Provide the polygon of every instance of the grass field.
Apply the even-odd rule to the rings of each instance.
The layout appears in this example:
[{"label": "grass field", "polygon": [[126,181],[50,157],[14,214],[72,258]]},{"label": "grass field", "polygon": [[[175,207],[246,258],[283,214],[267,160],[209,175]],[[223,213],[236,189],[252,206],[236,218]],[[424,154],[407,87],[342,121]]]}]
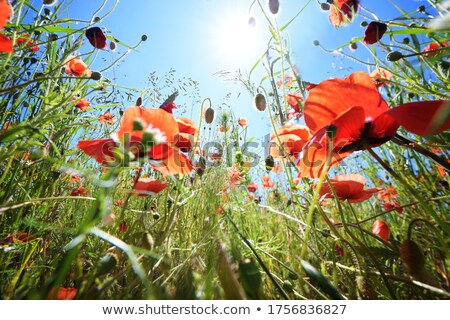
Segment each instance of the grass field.
[{"label": "grass field", "polygon": [[[268,74],[261,80],[238,74],[234,79],[254,95],[254,111],[268,114],[271,121],[270,146],[258,145],[247,133],[248,120],[238,117],[234,109],[217,108],[204,96],[192,119],[177,117],[177,91],[181,86],[196,95],[197,83],[191,79],[178,81],[172,71],[144,91],[123,87],[119,78],[112,81],[90,66],[103,64],[95,58],[99,50],[131,46],[116,40],[100,28],[105,17],[74,25],[67,22],[62,0],[45,6],[46,1],[0,0],[0,299],[448,299],[450,295],[449,265],[450,207],[449,183],[450,161],[450,120],[449,3],[435,0],[423,1],[418,9],[389,21],[380,21],[370,13],[370,1],[344,0],[321,4],[331,17],[321,22],[343,27],[361,13],[367,16],[360,38],[349,40],[343,47],[367,47],[372,61],[361,61],[361,70],[313,84],[302,80],[291,60],[284,32],[290,25],[277,25],[278,1],[255,1],[254,10],[263,10],[271,38],[268,51],[253,67]],[[359,58],[349,50],[329,53],[345,56],[354,61]],[[145,35],[134,49],[146,42]],[[103,69],[116,67],[113,61]]]}]

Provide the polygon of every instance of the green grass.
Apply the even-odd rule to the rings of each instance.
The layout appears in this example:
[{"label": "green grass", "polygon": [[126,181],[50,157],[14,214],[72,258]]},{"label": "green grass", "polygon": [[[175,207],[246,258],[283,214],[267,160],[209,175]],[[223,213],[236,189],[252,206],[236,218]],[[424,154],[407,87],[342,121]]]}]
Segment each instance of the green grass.
[{"label": "green grass", "polygon": [[[108,98],[97,88],[118,89],[131,99],[152,96],[156,107],[177,86],[190,87],[194,100],[198,100],[196,82],[187,78],[175,82],[173,70],[162,78],[152,75],[151,86],[144,92],[102,79],[98,81],[66,75],[63,70],[64,58],[80,50],[84,30],[72,28],[57,20],[64,10],[61,2],[47,22],[53,29],[45,31],[38,20],[25,28],[22,21],[25,16],[42,14],[44,8],[32,8],[26,0],[14,4],[16,16],[3,32],[14,39],[25,29],[40,46],[41,50],[34,54],[26,48],[16,48],[13,54],[0,53],[0,150],[0,296],[4,299],[46,299],[53,287],[77,288],[76,299],[448,299],[450,295],[448,267],[450,262],[449,252],[450,202],[448,173],[441,176],[435,163],[422,152],[389,142],[370,153],[366,151],[353,155],[320,179],[321,183],[339,174],[360,173],[366,177],[366,187],[393,187],[398,193],[395,199],[403,209],[401,213],[383,208],[383,201],[374,196],[365,202],[354,204],[334,199],[319,199],[314,186],[318,181],[304,179],[295,186],[296,168],[285,167],[281,173],[270,173],[276,187],[267,189],[261,186],[261,177],[269,174],[263,162],[250,170],[243,165],[245,151],[222,155],[225,160],[189,176],[164,177],[144,162],[105,169],[74,147],[79,140],[107,137],[116,130],[122,114],[114,110],[127,108],[129,102]],[[373,49],[373,63],[390,71],[394,78],[381,90],[391,107],[411,101],[449,98],[448,52],[429,59],[420,56],[414,65],[406,58],[394,63],[385,63],[384,54],[399,45],[409,53],[418,53],[425,40],[415,28],[404,25],[401,32],[387,34],[377,50]],[[238,78],[250,91],[257,87],[268,96],[268,109],[275,129],[275,119],[285,121],[289,107],[283,97],[289,92],[302,92],[306,97],[305,84],[300,78],[291,88],[277,88],[276,81],[286,73],[294,72],[283,37],[284,26],[280,28],[267,16],[272,39],[271,43],[277,56],[268,62],[267,77],[261,80]],[[203,144],[217,133],[221,142],[236,141],[250,141],[247,132],[238,126],[236,117],[228,109],[220,116],[217,109],[215,124],[201,124],[199,142]],[[132,177],[155,177],[169,183],[169,187],[154,197],[132,197]],[[449,158],[450,136],[448,132],[428,138],[421,138],[402,131],[426,150],[441,147],[440,160],[446,163]],[[423,253],[424,265],[417,273],[408,268],[400,249],[405,239],[412,239]],[[372,233],[372,222],[383,219],[389,227],[389,240],[385,241]],[[89,111],[82,112],[74,106],[73,96],[86,97],[94,103]],[[98,115],[111,110],[118,120],[112,127],[98,123]],[[433,39],[444,40],[449,33],[420,30]],[[231,164],[241,172],[238,184],[230,184]],[[95,62],[96,51],[81,54],[83,61]],[[246,188],[251,181],[260,184],[256,195],[252,195]],[[398,44],[397,34],[411,38],[409,44]],[[84,187],[87,194],[71,196],[72,190]],[[214,132],[221,125],[232,127],[229,133]],[[190,157],[198,163],[199,157],[191,151]],[[253,68],[264,68],[261,59]],[[171,85],[165,85],[164,78],[169,76]],[[71,176],[80,176],[80,181],[71,181]],[[421,265],[416,255],[412,264]],[[19,239],[22,232],[29,237]],[[51,40],[54,33],[59,40]],[[196,121],[201,115],[191,116]]]}]

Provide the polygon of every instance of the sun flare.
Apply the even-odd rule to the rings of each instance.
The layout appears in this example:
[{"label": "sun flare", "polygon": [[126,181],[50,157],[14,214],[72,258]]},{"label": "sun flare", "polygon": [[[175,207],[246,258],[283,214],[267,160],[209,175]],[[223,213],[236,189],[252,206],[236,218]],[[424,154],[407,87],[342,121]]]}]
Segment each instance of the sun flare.
[{"label": "sun flare", "polygon": [[217,56],[223,63],[236,65],[253,61],[259,56],[264,48],[264,43],[262,35],[259,31],[258,27],[252,26],[248,23],[249,17],[245,15],[238,15],[228,14],[220,17],[217,22],[216,26],[212,28],[212,35],[214,48]]}]

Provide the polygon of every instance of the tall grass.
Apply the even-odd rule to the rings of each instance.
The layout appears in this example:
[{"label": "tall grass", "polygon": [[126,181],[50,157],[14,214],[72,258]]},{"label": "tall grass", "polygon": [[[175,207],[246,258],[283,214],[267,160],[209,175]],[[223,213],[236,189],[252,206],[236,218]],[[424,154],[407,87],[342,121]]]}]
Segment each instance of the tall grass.
[{"label": "tall grass", "polygon": [[[269,156],[251,169],[247,130],[239,125],[235,115],[225,110],[210,124],[199,114],[188,115],[200,124],[195,146],[188,154],[196,169],[189,175],[162,176],[145,161],[123,161],[121,166],[101,166],[74,146],[81,139],[106,138],[116,131],[124,110],[140,96],[144,98],[146,108],[157,107],[176,89],[187,88],[194,103],[199,104],[198,83],[188,78],[177,82],[172,70],[164,77],[150,75],[147,89],[125,88],[119,79],[77,77],[64,73],[64,62],[69,55],[80,57],[90,65],[98,66],[98,50],[85,45],[84,30],[100,21],[94,19],[78,30],[64,16],[64,0],[50,10],[46,7],[35,8],[26,0],[14,1],[14,17],[2,32],[15,40],[25,33],[40,46],[39,51],[33,53],[27,45],[15,46],[13,54],[0,53],[0,242],[0,292],[3,299],[44,299],[54,297],[57,288],[76,288],[76,299],[444,299],[450,298],[449,274],[449,175],[442,167],[448,163],[449,132],[424,138],[400,130],[402,136],[377,148],[356,153],[315,180],[304,178],[295,180],[299,169],[288,158],[275,164]],[[448,50],[430,58],[419,54],[429,39],[443,41],[448,38],[448,30],[438,31],[409,23],[419,21],[415,14],[405,12],[400,19],[386,22],[391,29],[377,45],[367,47],[372,57],[369,67],[380,66],[394,75],[380,90],[389,106],[393,107],[408,102],[449,98]],[[308,97],[307,84],[296,71],[284,35],[291,23],[279,26],[263,2],[256,0],[271,34],[268,51],[254,66],[248,77],[238,74],[234,79],[241,83],[254,95],[265,94],[275,144],[280,142],[276,129],[286,123],[304,123],[304,118],[292,116],[287,94],[296,92]],[[319,196],[320,185],[328,185],[335,176],[350,173],[364,174],[367,186],[395,191],[388,200],[376,194],[368,200],[354,204],[339,199],[334,188],[330,199]],[[170,186],[156,196],[137,197],[132,194],[137,178],[150,177],[167,182]],[[383,220],[389,228],[389,238],[384,238],[371,228],[375,220]],[[385,54],[399,50],[414,57],[386,63]],[[109,126],[98,122],[99,115],[112,112],[117,122]],[[213,138],[230,149],[202,151]],[[91,110],[81,111],[76,106],[80,97],[91,100]],[[447,14],[437,2],[429,0],[426,10]],[[253,73],[258,67],[268,73],[263,79],[254,79]],[[278,85],[277,81],[293,74],[291,85]],[[252,182],[259,186],[255,193],[246,187]],[[304,113],[304,101],[298,99],[299,113]],[[405,240],[415,243],[405,250]]]}]

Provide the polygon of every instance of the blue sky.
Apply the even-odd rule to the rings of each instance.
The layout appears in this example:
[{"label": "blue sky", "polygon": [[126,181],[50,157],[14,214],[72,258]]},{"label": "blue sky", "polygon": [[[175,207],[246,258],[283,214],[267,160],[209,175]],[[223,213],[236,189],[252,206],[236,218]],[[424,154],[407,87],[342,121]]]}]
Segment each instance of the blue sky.
[{"label": "blue sky", "polygon": [[[107,30],[115,37],[128,44],[133,45],[138,42],[142,34],[148,35],[148,41],[141,45],[138,52],[131,52],[122,63],[106,74],[107,78],[115,75],[117,84],[140,89],[145,89],[148,75],[154,71],[161,76],[173,68],[178,78],[189,77],[199,82],[201,98],[211,98],[214,106],[220,104],[229,91],[232,95],[228,102],[236,117],[246,117],[249,121],[249,136],[261,136],[269,132],[266,114],[256,113],[252,107],[252,98],[242,86],[226,82],[213,74],[221,70],[235,71],[239,69],[245,74],[265,51],[269,35],[269,31],[258,6],[254,5],[250,14],[256,18],[256,26],[252,29],[247,26],[250,0],[170,0],[166,1],[146,0],[121,0],[112,14],[98,25]],[[330,77],[337,76],[343,77],[354,71],[361,70],[368,71],[366,67],[321,51],[319,48],[312,46],[312,41],[316,39],[329,49],[335,48],[364,33],[364,29],[359,25],[363,18],[359,17],[350,26],[337,29],[330,25],[327,12],[322,12],[316,1],[312,0],[305,10],[283,34],[291,46],[292,59],[299,69],[301,75],[304,80],[317,83]],[[103,1],[99,0],[82,1],[76,0],[69,3],[67,14],[72,18],[87,20]],[[389,19],[401,15],[389,0],[367,1],[361,1],[382,19]],[[281,10],[277,16],[270,15],[271,19],[277,19],[279,25],[286,23],[300,10],[307,1],[281,0]],[[180,97],[175,101],[187,110],[184,115],[190,116],[194,112],[194,120],[198,121],[199,104],[192,105],[192,101]],[[396,0],[397,4],[407,11],[415,9],[425,1],[403,0]],[[103,64],[102,60],[112,61],[119,56],[118,52],[103,51],[99,53],[97,63]],[[253,78],[256,83],[265,75],[264,70],[260,67]],[[360,43],[357,55],[365,60],[364,47]],[[102,12],[106,13],[115,1],[110,0]],[[177,110],[174,115],[179,116],[182,110]],[[156,107],[147,102],[145,107]],[[260,0],[265,7],[267,0]],[[346,47],[343,52],[350,53]],[[361,10],[362,15],[369,14]],[[119,52],[125,51],[120,47]]]}]

